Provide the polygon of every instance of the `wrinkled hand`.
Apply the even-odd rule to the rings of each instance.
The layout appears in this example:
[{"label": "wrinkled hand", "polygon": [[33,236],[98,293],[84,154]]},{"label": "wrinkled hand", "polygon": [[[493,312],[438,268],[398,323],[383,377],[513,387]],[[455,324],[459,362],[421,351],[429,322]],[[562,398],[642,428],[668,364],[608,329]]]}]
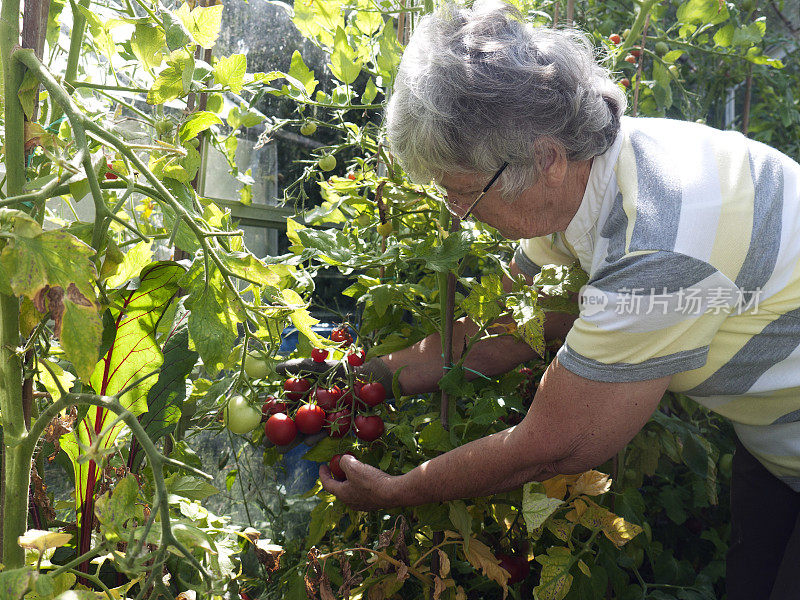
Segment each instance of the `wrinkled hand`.
[{"label": "wrinkled hand", "polygon": [[397,496],[399,477],[392,476],[378,469],[359,461],[351,455],[342,455],[339,464],[348,479],[343,481],[334,479],[327,464],[320,465],[319,476],[324,489],[333,494],[340,500],[353,509],[367,511],[396,507],[401,504]]}]

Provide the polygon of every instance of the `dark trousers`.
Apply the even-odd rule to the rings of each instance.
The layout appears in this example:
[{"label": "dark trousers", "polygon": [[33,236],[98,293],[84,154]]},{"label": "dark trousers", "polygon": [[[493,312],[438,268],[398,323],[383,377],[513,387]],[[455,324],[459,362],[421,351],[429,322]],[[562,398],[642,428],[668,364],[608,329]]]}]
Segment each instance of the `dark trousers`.
[{"label": "dark trousers", "polygon": [[727,558],[726,581],[728,600],[800,600],[800,493],[794,491],[766,470],[738,441],[733,460],[733,471],[731,493],[731,543]]}]

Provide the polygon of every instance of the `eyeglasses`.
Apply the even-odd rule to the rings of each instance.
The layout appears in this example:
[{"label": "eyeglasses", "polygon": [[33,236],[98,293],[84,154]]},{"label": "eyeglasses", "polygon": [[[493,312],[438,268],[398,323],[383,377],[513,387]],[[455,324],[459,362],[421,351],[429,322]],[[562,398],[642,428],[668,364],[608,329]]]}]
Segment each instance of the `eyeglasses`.
[{"label": "eyeglasses", "polygon": [[481,192],[471,204],[468,209],[463,215],[459,215],[450,205],[445,202],[445,204],[450,212],[461,220],[468,220],[476,206],[484,197],[504,171],[508,165],[507,161],[503,163],[496,173],[495,173]]}]

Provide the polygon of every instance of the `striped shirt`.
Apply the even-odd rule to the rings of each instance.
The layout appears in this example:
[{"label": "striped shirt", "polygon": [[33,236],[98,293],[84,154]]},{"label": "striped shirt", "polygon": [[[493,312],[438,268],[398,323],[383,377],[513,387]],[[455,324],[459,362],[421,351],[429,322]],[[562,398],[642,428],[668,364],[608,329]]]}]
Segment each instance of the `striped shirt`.
[{"label": "striped shirt", "polygon": [[741,441],[772,473],[800,492],[800,165],[776,150],[731,131],[720,131],[701,125],[670,120],[625,117],[613,147],[594,160],[583,201],[567,229],[552,236],[521,241],[515,257],[522,271],[533,276],[543,264],[580,264],[590,277],[580,296],[581,312],[558,354],[559,362],[575,374],[597,381],[628,382],[673,375],[669,389],[684,394],[731,420]]}]

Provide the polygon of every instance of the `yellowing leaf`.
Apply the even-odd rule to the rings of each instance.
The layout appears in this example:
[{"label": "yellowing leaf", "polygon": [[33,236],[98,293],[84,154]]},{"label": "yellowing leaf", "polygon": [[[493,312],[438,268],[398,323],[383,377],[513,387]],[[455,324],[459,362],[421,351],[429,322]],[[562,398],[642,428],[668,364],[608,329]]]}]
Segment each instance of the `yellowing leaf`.
[{"label": "yellowing leaf", "polygon": [[473,537],[469,542],[469,548],[465,543],[462,548],[467,559],[474,567],[499,584],[503,589],[505,594],[507,590],[508,573],[499,566],[499,561],[489,547]]},{"label": "yellowing leaf", "polygon": [[567,485],[572,483],[576,480],[574,475],[558,475],[542,482],[541,482],[548,497],[563,500],[566,495],[567,489]]},{"label": "yellowing leaf", "polygon": [[588,566],[583,560],[579,560],[578,562],[578,566],[582,573],[588,577],[591,577],[591,572]]},{"label": "yellowing leaf", "polygon": [[221,4],[206,7],[198,6],[190,10],[188,3],[184,3],[178,10],[176,15],[196,42],[201,46],[209,49],[213,47],[220,33],[223,5]]},{"label": "yellowing leaf", "polygon": [[34,549],[43,552],[48,549],[60,547],[69,543],[72,538],[71,534],[33,529],[28,531],[23,535],[18,537],[18,543],[22,548]]},{"label": "yellowing leaf", "polygon": [[534,482],[526,484],[523,488],[523,498],[522,502],[523,510],[523,516],[529,533],[531,533],[540,527],[556,510],[563,502],[558,499],[548,497],[543,491],[543,486],[539,483]]},{"label": "yellowing leaf", "polygon": [[534,590],[534,599],[539,600],[562,600],[569,591],[574,577],[568,573],[572,560],[569,549],[564,547],[552,547],[547,550],[547,555],[540,555],[535,558],[542,566],[540,583]]},{"label": "yellowing leaf", "polygon": [[237,94],[241,92],[242,87],[247,68],[246,54],[234,54],[230,56],[221,58],[214,64],[214,78],[215,82],[223,86],[229,87],[232,92]]},{"label": "yellowing leaf", "polygon": [[317,324],[320,320],[313,318],[305,307],[305,303],[298,293],[290,289],[283,289],[281,292],[286,303],[293,307],[290,317],[294,326],[298,329],[299,332],[306,336],[312,345],[316,347],[323,347],[331,342],[320,336],[312,330],[312,326]]},{"label": "yellowing leaf", "polygon": [[572,495],[586,495],[595,496],[600,495],[608,491],[611,486],[611,481],[607,475],[595,470],[591,470],[581,474],[573,485],[572,490]]},{"label": "yellowing leaf", "polygon": [[607,538],[618,547],[623,545],[632,539],[637,535],[643,531],[640,526],[627,522],[621,517],[617,517],[610,515],[612,519],[603,526],[603,531]]}]

